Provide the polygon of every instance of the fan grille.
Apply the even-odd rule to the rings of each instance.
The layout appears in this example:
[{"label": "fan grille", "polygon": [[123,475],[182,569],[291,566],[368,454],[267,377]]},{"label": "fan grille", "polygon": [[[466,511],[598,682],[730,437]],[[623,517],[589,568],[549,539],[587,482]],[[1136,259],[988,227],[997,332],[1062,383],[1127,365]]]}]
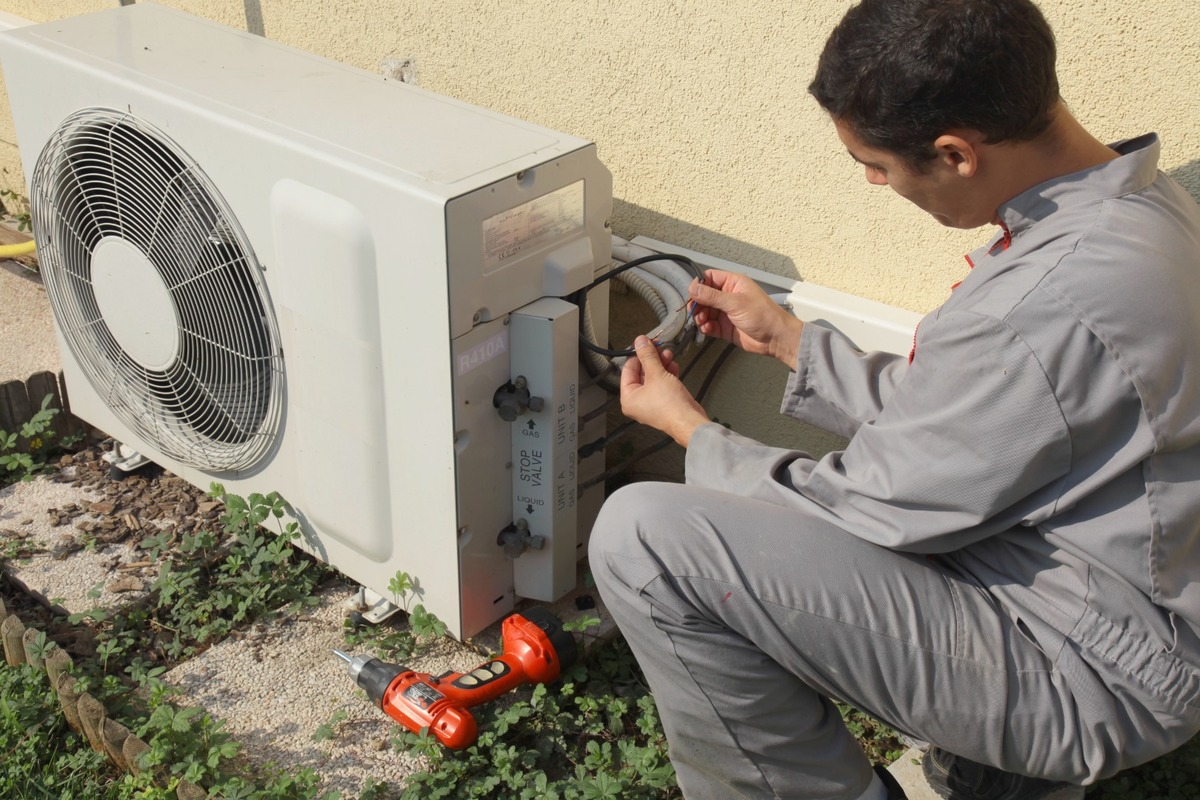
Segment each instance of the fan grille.
[{"label": "fan grille", "polygon": [[[31,191],[31,210],[46,290],[63,337],[93,388],[122,422],[167,456],[194,467],[214,471],[245,470],[264,458],[279,433],[284,385],[278,332],[259,266],[249,242],[223,198],[201,169],[161,131],[129,114],[102,109],[87,109],[70,116],[48,141],[35,166]],[[112,236],[136,249],[162,278],[178,327],[178,342],[167,365],[141,363],[113,334],[129,327],[128,320],[106,319],[97,300],[93,256],[98,245]]]}]

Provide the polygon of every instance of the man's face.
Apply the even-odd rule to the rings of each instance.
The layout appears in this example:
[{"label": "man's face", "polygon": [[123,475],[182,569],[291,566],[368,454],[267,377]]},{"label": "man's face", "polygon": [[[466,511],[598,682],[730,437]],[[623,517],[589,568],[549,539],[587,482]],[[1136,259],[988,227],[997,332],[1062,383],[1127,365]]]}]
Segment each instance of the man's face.
[{"label": "man's face", "polygon": [[872,147],[863,143],[849,126],[835,119],[837,133],[852,157],[864,167],[866,180],[873,185],[888,185],[898,194],[931,215],[944,226],[958,228],[973,228],[995,221],[995,207],[981,202],[981,194],[971,180],[959,170],[957,160],[950,155],[941,154],[931,162],[927,172],[912,171],[900,158],[888,151]]}]

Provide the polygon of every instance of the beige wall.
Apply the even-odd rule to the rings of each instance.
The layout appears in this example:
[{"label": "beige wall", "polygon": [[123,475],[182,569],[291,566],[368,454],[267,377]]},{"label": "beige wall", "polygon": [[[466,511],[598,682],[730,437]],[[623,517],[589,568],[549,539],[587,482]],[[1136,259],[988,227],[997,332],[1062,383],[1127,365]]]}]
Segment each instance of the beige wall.
[{"label": "beige wall", "polygon": [[[886,190],[869,187],[835,138],[830,123],[804,92],[824,37],[847,6],[846,0],[776,0],[723,4],[699,0],[568,0],[560,3],[526,0],[444,0],[437,2],[343,0],[168,0],[170,5],[374,71],[384,58],[411,59],[416,81],[426,88],[594,140],[614,176],[617,232],[645,235],[919,311],[934,307],[963,270],[960,256],[985,233],[944,231]],[[1175,172],[1200,196],[1200,3],[1169,0],[1044,0],[1043,7],[1059,35],[1063,94],[1078,116],[1103,139],[1157,130],[1164,136],[1164,169]],[[0,10],[38,21],[119,5],[117,0],[0,0]],[[0,122],[0,178],[16,183],[11,126]]]},{"label": "beige wall", "polygon": [[[408,61],[416,83],[426,88],[593,140],[614,176],[616,203],[614,229],[622,235],[640,234],[921,312],[936,306],[965,269],[961,256],[988,233],[946,231],[885,189],[869,187],[836,139],[831,124],[805,92],[823,39],[849,4],[846,0],[758,0],[719,4],[704,0],[567,0],[555,3],[529,0],[394,0],[168,0],[168,4],[376,72],[385,58]],[[1164,139],[1163,165],[1200,197],[1200,4],[1193,0],[1043,0],[1043,8],[1058,33],[1063,94],[1079,118],[1101,138],[1116,139],[1156,129]],[[117,0],[0,0],[0,11],[39,21],[118,5]],[[11,126],[0,109],[0,181],[18,182]],[[779,374],[751,380],[763,388],[763,417],[774,407]]]}]

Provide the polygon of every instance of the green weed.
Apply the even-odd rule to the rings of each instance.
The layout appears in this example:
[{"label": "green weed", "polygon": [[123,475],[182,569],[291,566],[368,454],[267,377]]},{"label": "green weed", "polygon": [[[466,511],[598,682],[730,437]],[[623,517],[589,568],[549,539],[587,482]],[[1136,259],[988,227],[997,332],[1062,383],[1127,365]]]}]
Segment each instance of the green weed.
[{"label": "green weed", "polygon": [[93,752],[80,735],[71,731],[62,716],[45,672],[25,664],[18,667],[0,667],[0,773],[0,797],[9,798],[121,798],[120,785],[121,777],[103,757]]},{"label": "green weed", "polygon": [[435,798],[524,798],[542,800],[660,800],[680,797],[656,708],[633,657],[622,639],[597,645],[585,661],[566,670],[560,682],[552,686],[539,685],[516,692],[507,701],[471,709],[480,721],[480,739],[462,752],[447,751],[428,733],[414,734],[397,727],[395,746],[416,751],[427,759],[428,769],[410,778],[399,797],[408,800]]},{"label": "green weed", "polygon": [[54,397],[48,393],[44,398],[38,411],[16,431],[8,432],[0,429],[0,488],[21,481],[28,480],[48,468],[50,459],[77,443],[83,437],[77,436],[66,437],[57,442],[51,426],[54,416],[61,412],[49,406]]},{"label": "green weed", "polygon": [[0,212],[6,217],[16,222],[18,230],[24,232],[32,232],[32,226],[29,199],[23,194],[11,189],[0,190]]},{"label": "green weed", "polygon": [[398,571],[389,583],[389,590],[393,595],[393,602],[402,608],[414,633],[419,639],[423,638],[430,639],[445,636],[447,629],[445,624],[433,614],[427,611],[422,604],[416,603],[410,608],[411,602],[423,594],[418,580],[403,571]]}]

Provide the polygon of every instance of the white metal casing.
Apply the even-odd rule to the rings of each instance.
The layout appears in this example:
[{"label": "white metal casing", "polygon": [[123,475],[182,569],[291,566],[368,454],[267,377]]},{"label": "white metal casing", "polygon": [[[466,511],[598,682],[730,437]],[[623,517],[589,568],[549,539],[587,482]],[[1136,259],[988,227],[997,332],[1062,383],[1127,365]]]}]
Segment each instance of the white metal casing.
[{"label": "white metal casing", "polygon": [[[277,490],[290,502],[304,530],[306,549],[381,595],[398,569],[420,580],[423,604],[460,636],[472,635],[513,607],[513,565],[496,545],[496,519],[512,520],[508,457],[511,427],[491,408],[491,393],[510,376],[507,348],[485,347],[503,336],[507,314],[546,295],[560,296],[579,289],[609,258],[611,179],[589,142],[458,102],[163,7],[141,3],[0,34],[0,50],[26,175],[32,175],[40,150],[65,118],[82,108],[120,109],[157,127],[197,163],[226,200],[258,257],[282,340],[286,398],[281,434],[266,459],[245,472],[212,474],[166,458],[131,433],[83,376],[78,362],[59,335],[72,412],[201,487],[218,480],[236,494]],[[515,209],[536,218],[547,196],[560,206],[558,223],[535,230],[537,219],[508,222]],[[464,353],[479,362],[464,371]]]}]

